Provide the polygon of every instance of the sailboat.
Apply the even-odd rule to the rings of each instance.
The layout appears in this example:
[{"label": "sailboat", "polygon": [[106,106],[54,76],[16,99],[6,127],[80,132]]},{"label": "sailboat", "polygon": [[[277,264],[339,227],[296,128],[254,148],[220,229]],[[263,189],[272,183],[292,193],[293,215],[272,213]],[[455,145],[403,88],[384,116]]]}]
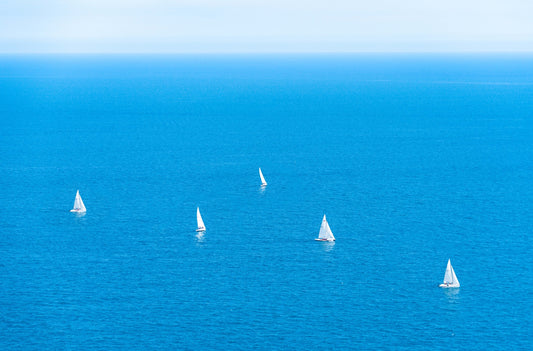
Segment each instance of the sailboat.
[{"label": "sailboat", "polygon": [[452,266],[449,258],[446,269],[443,283],[439,285],[439,287],[446,288],[456,288],[460,287],[460,284],[456,276]]},{"label": "sailboat", "polygon": [[335,239],[332,232],[326,219],[326,215],[324,215],[320,229],[319,233],[319,237],[314,240],[319,241],[327,241],[331,242],[336,240]]},{"label": "sailboat", "polygon": [[72,212],[82,213],[86,212],[86,208],[79,193],[79,190],[77,190],[73,208],[73,209],[69,211]]},{"label": "sailboat", "polygon": [[267,183],[262,173],[261,168],[259,168],[259,172],[260,178],[262,183],[261,186],[266,186],[267,184]]},{"label": "sailboat", "polygon": [[206,230],[205,226],[200,213],[199,208],[198,206],[197,209],[197,227],[198,227],[196,231],[198,232],[202,232]]}]

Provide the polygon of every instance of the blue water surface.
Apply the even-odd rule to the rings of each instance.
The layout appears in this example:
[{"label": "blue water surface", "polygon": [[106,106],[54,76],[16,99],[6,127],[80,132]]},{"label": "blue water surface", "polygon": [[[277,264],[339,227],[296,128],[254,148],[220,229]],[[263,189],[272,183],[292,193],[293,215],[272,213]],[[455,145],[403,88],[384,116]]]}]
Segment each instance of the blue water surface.
[{"label": "blue water surface", "polygon": [[[533,212],[533,56],[487,55],[266,55],[98,56],[66,55],[0,56],[0,350],[117,349],[242,350],[383,349],[400,350],[461,349],[532,349]],[[462,286],[458,289],[438,289],[449,257]],[[315,242],[324,213],[338,241],[332,243]],[[88,210],[84,216],[69,212],[78,188]],[[196,207],[200,206],[207,229],[203,236],[196,233]],[[261,167],[269,185],[261,189],[257,167]]]}]

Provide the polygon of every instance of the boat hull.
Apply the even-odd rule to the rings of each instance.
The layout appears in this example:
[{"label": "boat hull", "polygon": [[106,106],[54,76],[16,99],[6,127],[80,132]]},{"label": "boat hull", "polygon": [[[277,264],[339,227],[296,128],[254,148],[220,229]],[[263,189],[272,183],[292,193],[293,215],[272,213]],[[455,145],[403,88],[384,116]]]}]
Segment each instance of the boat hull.
[{"label": "boat hull", "polygon": [[83,213],[87,211],[82,211],[77,209],[74,209],[70,210],[70,212]]},{"label": "boat hull", "polygon": [[205,228],[199,228],[195,231],[198,232],[204,232],[205,230]]},{"label": "boat hull", "polygon": [[442,288],[458,288],[461,286],[449,284],[442,283],[444,284],[440,284],[439,287]]},{"label": "boat hull", "polygon": [[332,242],[336,240],[334,239],[321,239],[317,238],[316,240],[315,238],[315,241],[330,242]]}]

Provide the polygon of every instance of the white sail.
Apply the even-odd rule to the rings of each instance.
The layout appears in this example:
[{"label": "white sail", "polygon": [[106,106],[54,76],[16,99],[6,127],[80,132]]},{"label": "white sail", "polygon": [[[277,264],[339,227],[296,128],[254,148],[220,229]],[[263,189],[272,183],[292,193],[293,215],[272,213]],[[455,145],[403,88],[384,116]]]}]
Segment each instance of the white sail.
[{"label": "white sail", "polygon": [[453,266],[452,268],[450,264],[452,276],[452,283],[454,286],[455,287],[460,287],[460,284],[454,271]]},{"label": "white sail", "polygon": [[79,193],[79,190],[77,190],[73,208],[71,211],[72,212],[80,212],[78,213],[86,212],[86,208]]},{"label": "white sail", "polygon": [[199,207],[197,207],[197,227],[198,227],[196,231],[200,232],[201,231],[205,231],[205,226],[199,210]]},{"label": "white sail", "polygon": [[320,229],[319,233],[319,237],[314,240],[321,241],[335,241],[335,239],[332,232],[326,219],[326,215],[324,215]]},{"label": "white sail", "polygon": [[262,173],[261,168],[259,168],[259,173],[262,184],[260,185],[265,186],[267,185],[267,183]]},{"label": "white sail", "polygon": [[447,265],[443,282],[440,286],[441,287],[460,287],[460,284],[456,276],[452,266],[451,264],[451,260],[449,258]]}]

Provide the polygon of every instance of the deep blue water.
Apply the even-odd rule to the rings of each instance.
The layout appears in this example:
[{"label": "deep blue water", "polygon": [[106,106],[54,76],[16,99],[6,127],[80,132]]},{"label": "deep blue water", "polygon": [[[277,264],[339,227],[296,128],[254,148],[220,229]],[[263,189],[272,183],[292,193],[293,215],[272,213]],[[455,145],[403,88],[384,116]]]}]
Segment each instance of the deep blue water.
[{"label": "deep blue water", "polygon": [[[266,349],[420,349],[528,349],[532,348],[533,211],[533,56],[401,55],[257,56],[0,56],[0,350],[86,349],[97,350],[126,349]],[[450,257],[462,287],[450,290],[439,289]],[[337,239],[334,244],[315,242],[324,212]],[[88,210],[84,217],[69,212],[78,188]],[[200,238],[196,234],[196,206],[200,206],[208,230]],[[261,167],[269,185],[261,190],[257,168]]]}]

